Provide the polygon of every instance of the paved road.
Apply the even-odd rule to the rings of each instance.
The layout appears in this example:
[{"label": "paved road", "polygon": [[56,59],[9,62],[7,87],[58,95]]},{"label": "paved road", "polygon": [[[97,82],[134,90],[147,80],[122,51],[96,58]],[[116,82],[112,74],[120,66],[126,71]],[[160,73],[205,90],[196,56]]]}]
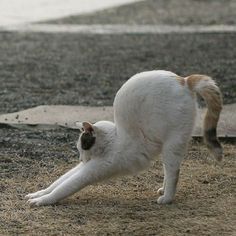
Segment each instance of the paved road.
[{"label": "paved road", "polygon": [[141,0],[65,0],[5,0],[0,0],[0,26],[6,26],[40,21],[54,19],[71,15],[77,14],[90,13],[99,10],[122,5],[123,4],[140,1]]}]

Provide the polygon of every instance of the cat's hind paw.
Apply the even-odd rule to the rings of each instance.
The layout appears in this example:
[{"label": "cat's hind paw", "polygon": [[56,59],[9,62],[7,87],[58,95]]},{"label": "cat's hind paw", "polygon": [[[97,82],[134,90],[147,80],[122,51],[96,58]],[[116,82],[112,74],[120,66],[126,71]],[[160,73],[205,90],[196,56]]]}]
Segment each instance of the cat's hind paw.
[{"label": "cat's hind paw", "polygon": [[173,200],[172,198],[169,198],[163,195],[164,196],[160,196],[157,201],[159,205],[160,204],[171,204]]},{"label": "cat's hind paw", "polygon": [[157,194],[159,195],[163,195],[164,193],[164,187],[162,187],[158,189]]}]

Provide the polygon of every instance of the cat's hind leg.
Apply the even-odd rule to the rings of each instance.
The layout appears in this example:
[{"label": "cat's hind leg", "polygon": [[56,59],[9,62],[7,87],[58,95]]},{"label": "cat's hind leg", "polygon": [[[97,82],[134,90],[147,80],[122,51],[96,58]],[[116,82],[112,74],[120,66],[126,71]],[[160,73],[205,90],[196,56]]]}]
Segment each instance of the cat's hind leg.
[{"label": "cat's hind leg", "polygon": [[185,151],[186,149],[187,141],[181,143],[177,141],[177,142],[170,141],[166,143],[165,144],[163,148],[162,157],[164,168],[164,176],[165,174],[163,188],[162,188],[157,192],[164,194],[158,198],[158,203],[161,204],[168,204],[172,202],[174,198],[178,181],[181,162],[184,156]]},{"label": "cat's hind leg", "polygon": [[166,179],[165,168],[164,163],[163,165],[164,175],[163,186],[162,187],[158,189],[157,194],[159,195],[163,195],[164,194],[165,186]]},{"label": "cat's hind leg", "polygon": [[59,185],[64,181],[74,174],[84,165],[83,162],[80,162],[78,165],[67,172],[54,182],[48,187],[45,189],[32,193],[29,194],[25,196],[26,199],[30,199],[37,198],[50,193],[52,191]]}]

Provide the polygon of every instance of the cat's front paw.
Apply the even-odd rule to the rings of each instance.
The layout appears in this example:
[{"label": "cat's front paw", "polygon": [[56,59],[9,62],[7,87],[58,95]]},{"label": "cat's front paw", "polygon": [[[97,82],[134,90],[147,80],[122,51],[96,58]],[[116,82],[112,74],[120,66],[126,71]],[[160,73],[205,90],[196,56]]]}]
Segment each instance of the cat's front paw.
[{"label": "cat's front paw", "polygon": [[42,206],[49,205],[54,203],[54,201],[47,196],[41,196],[43,197],[34,198],[30,199],[27,201],[30,205],[31,206]]},{"label": "cat's front paw", "polygon": [[41,190],[34,193],[31,193],[25,196],[26,199],[29,199],[38,198],[46,194],[47,194],[46,190]]},{"label": "cat's front paw", "polygon": [[171,204],[173,200],[172,198],[169,198],[163,195],[164,196],[160,196],[157,201],[159,205],[160,204]]},{"label": "cat's front paw", "polygon": [[39,198],[34,198],[30,199],[26,202],[29,203],[30,206],[42,206],[43,205],[43,201]]}]

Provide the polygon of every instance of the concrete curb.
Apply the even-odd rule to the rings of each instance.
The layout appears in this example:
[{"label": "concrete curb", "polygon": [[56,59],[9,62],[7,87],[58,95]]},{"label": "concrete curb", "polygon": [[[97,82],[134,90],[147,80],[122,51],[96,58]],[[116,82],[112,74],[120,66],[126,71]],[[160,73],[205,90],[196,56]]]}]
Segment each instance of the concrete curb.
[{"label": "concrete curb", "polygon": [[[54,129],[62,127],[72,129],[79,129],[75,123],[85,121],[95,122],[101,120],[106,120],[113,121],[113,107],[95,107],[73,106],[59,106],[41,106],[14,113],[0,115],[0,126],[12,126],[17,128],[30,129]],[[218,129],[218,137],[236,137],[236,113],[234,112],[236,109],[236,104],[232,104],[230,105],[225,105],[221,114]],[[201,109],[197,117],[195,129],[192,136],[198,137],[202,137],[202,125],[205,112],[205,109]]]}]

